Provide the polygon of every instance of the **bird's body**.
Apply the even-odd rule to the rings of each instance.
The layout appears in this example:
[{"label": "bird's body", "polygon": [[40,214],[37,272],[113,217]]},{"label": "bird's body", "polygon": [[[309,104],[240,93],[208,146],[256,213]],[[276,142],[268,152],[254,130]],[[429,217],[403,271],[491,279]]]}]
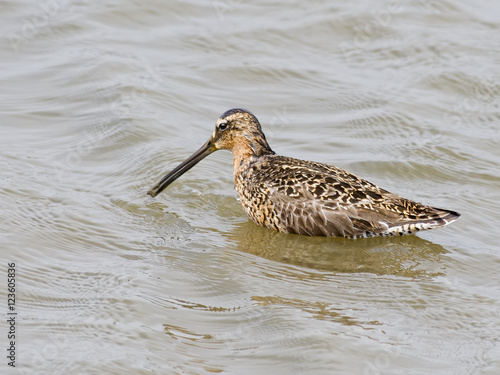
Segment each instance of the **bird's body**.
[{"label": "bird's body", "polygon": [[235,174],[235,185],[243,207],[250,218],[258,224],[286,233],[293,233],[314,236],[339,236],[352,238],[380,236],[392,236],[408,234],[424,229],[429,229],[445,225],[458,217],[456,213],[428,206],[399,197],[343,170],[330,165],[301,160],[277,155],[266,155],[247,165]]},{"label": "bird's body", "polygon": [[250,112],[240,109],[226,111],[217,121],[216,130],[208,142],[199,150],[165,177],[147,193],[154,196],[207,155],[218,149],[230,149],[234,156],[234,176],[235,186],[244,209],[249,217],[258,224],[281,232],[317,236],[344,237],[352,238],[382,236],[393,236],[409,234],[422,230],[441,227],[457,219],[461,215],[455,212],[424,205],[393,194],[371,183],[334,166],[277,155],[269,146],[258,121]]}]

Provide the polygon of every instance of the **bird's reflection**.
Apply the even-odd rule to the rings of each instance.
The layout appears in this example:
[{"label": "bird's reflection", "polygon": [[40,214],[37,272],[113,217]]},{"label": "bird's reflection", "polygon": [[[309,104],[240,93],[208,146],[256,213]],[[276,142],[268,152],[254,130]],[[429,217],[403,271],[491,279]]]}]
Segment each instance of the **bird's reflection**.
[{"label": "bird's reflection", "polygon": [[446,249],[439,245],[415,236],[375,238],[353,240],[338,238],[312,237],[279,233],[257,226],[249,221],[237,224],[226,235],[228,239],[235,243],[239,251],[256,255],[273,261],[325,271],[350,273],[367,272],[379,275],[390,275],[414,278],[419,277],[432,277],[444,274],[444,267],[441,263],[442,255],[448,253]]}]

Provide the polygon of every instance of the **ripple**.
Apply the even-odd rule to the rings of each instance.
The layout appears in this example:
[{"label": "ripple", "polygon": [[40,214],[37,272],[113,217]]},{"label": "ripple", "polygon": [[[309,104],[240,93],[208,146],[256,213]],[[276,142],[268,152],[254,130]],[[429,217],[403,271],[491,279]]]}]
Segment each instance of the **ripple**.
[{"label": "ripple", "polygon": [[[3,3],[5,35],[1,69],[3,114],[0,156],[0,179],[2,255],[17,264],[21,364],[26,373],[239,373],[243,374],[338,373],[467,372],[494,371],[498,365],[499,314],[498,283],[498,156],[499,85],[497,77],[498,25],[488,4],[416,1],[407,4],[359,3],[210,2],[178,1],[140,3],[69,1],[46,9],[23,1]],[[216,152],[154,199],[145,195],[150,186],[207,141],[218,115],[231,107],[249,107],[259,118],[273,149],[284,155],[332,163],[409,198],[462,212],[461,219],[447,228],[402,238],[351,241],[284,235],[255,225],[246,218],[233,188],[231,154]]]}]

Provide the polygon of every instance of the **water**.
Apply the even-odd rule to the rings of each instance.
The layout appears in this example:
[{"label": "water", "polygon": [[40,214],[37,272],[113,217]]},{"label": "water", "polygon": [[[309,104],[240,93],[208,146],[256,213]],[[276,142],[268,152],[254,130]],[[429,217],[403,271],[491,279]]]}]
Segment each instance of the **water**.
[{"label": "water", "polygon": [[[43,374],[332,374],[496,374],[500,372],[500,250],[497,239],[499,216],[500,72],[498,68],[500,9],[494,1],[437,2],[286,2],[196,1],[104,2],[48,1],[2,1],[0,93],[1,132],[0,145],[1,274],[5,285],[8,261],[17,264],[16,372],[2,355],[2,373]],[[230,152],[220,152],[210,156],[154,200],[145,194],[149,187],[207,140],[219,115],[231,107],[245,107],[258,115],[273,150],[285,155],[337,165],[405,197],[463,213],[450,227],[403,238],[355,240],[312,238],[275,233],[249,222],[235,197]],[[7,347],[7,285],[0,287],[3,316],[0,327],[4,354]]]}]

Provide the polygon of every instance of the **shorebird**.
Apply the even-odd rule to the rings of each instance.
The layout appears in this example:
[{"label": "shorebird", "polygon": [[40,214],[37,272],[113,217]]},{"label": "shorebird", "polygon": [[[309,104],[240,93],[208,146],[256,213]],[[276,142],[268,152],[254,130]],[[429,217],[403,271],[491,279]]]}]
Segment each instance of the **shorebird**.
[{"label": "shorebird", "polygon": [[270,147],[256,117],[245,109],[236,108],[227,111],[217,120],[215,130],[208,141],[196,152],[166,175],[153,187],[147,193],[154,198],[174,181],[208,155],[220,149],[231,150],[234,158],[234,184],[245,212],[257,224],[285,233],[315,236],[344,237],[353,238],[383,236],[400,236],[414,233],[418,231],[442,227],[454,221],[461,215],[457,212],[433,207],[400,197],[344,170],[331,165],[277,155]]}]

